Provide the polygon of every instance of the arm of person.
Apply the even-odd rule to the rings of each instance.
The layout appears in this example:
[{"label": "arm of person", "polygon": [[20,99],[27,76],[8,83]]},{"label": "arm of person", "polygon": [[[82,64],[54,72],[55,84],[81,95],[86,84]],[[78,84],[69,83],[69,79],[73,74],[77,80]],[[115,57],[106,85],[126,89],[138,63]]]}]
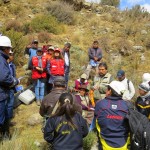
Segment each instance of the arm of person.
[{"label": "arm of person", "polygon": [[88,134],[89,129],[88,128],[87,122],[81,115],[80,123],[82,130],[82,136],[83,138],[87,136]]},{"label": "arm of person", "polygon": [[129,85],[129,98],[132,99],[135,94],[135,89],[133,84],[130,80]]},{"label": "arm of person", "polygon": [[102,58],[102,51],[99,47],[98,52],[97,61],[100,61]]},{"label": "arm of person", "polygon": [[50,61],[47,61],[47,64],[46,69],[49,75],[51,74],[50,69]]},{"label": "arm of person", "polygon": [[44,129],[44,138],[48,143],[52,143],[54,139],[54,130],[55,130],[54,126],[54,122],[55,122],[54,118],[49,118]]},{"label": "arm of person", "polygon": [[94,56],[92,52],[92,49],[90,47],[88,51],[89,59],[93,59],[94,61]]},{"label": "arm of person", "polygon": [[8,87],[15,85],[15,82],[17,82],[17,79],[12,77],[10,73],[9,67],[7,63],[5,63],[1,62],[0,64],[0,68],[4,70],[2,71],[0,71],[0,85],[4,86],[5,88],[5,86]]}]

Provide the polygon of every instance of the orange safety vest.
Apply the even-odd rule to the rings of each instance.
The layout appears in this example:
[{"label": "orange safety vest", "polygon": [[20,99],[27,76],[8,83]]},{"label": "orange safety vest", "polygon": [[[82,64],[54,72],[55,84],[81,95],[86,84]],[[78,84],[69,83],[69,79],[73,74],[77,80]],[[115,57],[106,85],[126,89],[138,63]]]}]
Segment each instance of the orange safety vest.
[{"label": "orange safety vest", "polygon": [[[46,75],[46,71],[40,72],[38,70],[34,69],[32,71],[32,79],[46,78],[47,74]],[[33,67],[38,67],[38,60],[37,56],[33,57],[32,56],[32,61]],[[45,57],[43,55],[42,60],[42,68],[46,68],[47,62]]]},{"label": "orange safety vest", "polygon": [[64,65],[65,63],[63,59],[54,59],[50,60],[50,71],[52,75],[57,76],[57,75],[64,76]]}]

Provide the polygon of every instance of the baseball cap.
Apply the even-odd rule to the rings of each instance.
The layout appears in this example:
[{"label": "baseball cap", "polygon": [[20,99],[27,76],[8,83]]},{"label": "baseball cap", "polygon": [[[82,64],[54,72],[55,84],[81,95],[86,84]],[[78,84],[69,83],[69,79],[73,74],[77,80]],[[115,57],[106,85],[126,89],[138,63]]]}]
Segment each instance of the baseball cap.
[{"label": "baseball cap", "polygon": [[38,40],[34,40],[33,39],[32,44],[38,44]]},{"label": "baseball cap", "polygon": [[80,78],[82,78],[86,80],[87,79],[87,75],[84,73],[83,73]]},{"label": "baseball cap", "polygon": [[121,77],[125,75],[125,72],[123,70],[119,70],[117,73],[117,77]]},{"label": "baseball cap", "polygon": [[49,50],[53,50],[56,49],[52,46],[51,46],[47,49]]}]

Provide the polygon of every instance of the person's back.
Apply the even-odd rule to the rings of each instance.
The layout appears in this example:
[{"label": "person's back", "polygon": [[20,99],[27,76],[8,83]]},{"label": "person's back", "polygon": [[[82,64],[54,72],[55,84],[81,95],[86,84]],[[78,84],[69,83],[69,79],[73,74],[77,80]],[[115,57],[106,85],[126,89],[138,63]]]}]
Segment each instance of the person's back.
[{"label": "person's back", "polygon": [[[107,94],[106,98],[102,100],[97,102],[95,109],[96,122],[96,126],[100,140],[100,146],[99,150],[105,150],[127,150],[127,146],[129,139],[129,127],[127,119],[126,121],[126,116],[128,112],[128,107],[126,103],[126,101],[122,100],[121,93],[122,90],[126,88],[118,81],[112,81],[108,87]],[[116,95],[111,93],[115,93],[116,92],[117,93]],[[117,86],[117,90],[116,88]]]},{"label": "person's back", "polygon": [[83,140],[83,139],[88,133],[88,129],[86,121],[83,118],[76,110],[73,103],[73,98],[71,94],[67,93],[63,93],[60,97],[59,99],[59,103],[60,103],[59,107],[55,114],[51,117],[49,118],[44,129],[44,139],[48,142],[52,144],[53,148],[53,149],[58,150],[62,149],[63,150],[82,150]]}]

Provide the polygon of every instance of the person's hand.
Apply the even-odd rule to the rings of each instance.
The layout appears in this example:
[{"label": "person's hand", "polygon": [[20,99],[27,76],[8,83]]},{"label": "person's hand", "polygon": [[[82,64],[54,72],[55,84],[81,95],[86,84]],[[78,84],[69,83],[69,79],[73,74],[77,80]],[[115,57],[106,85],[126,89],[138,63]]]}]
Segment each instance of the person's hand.
[{"label": "person's hand", "polygon": [[99,59],[96,57],[94,57],[94,60],[97,61]]}]

